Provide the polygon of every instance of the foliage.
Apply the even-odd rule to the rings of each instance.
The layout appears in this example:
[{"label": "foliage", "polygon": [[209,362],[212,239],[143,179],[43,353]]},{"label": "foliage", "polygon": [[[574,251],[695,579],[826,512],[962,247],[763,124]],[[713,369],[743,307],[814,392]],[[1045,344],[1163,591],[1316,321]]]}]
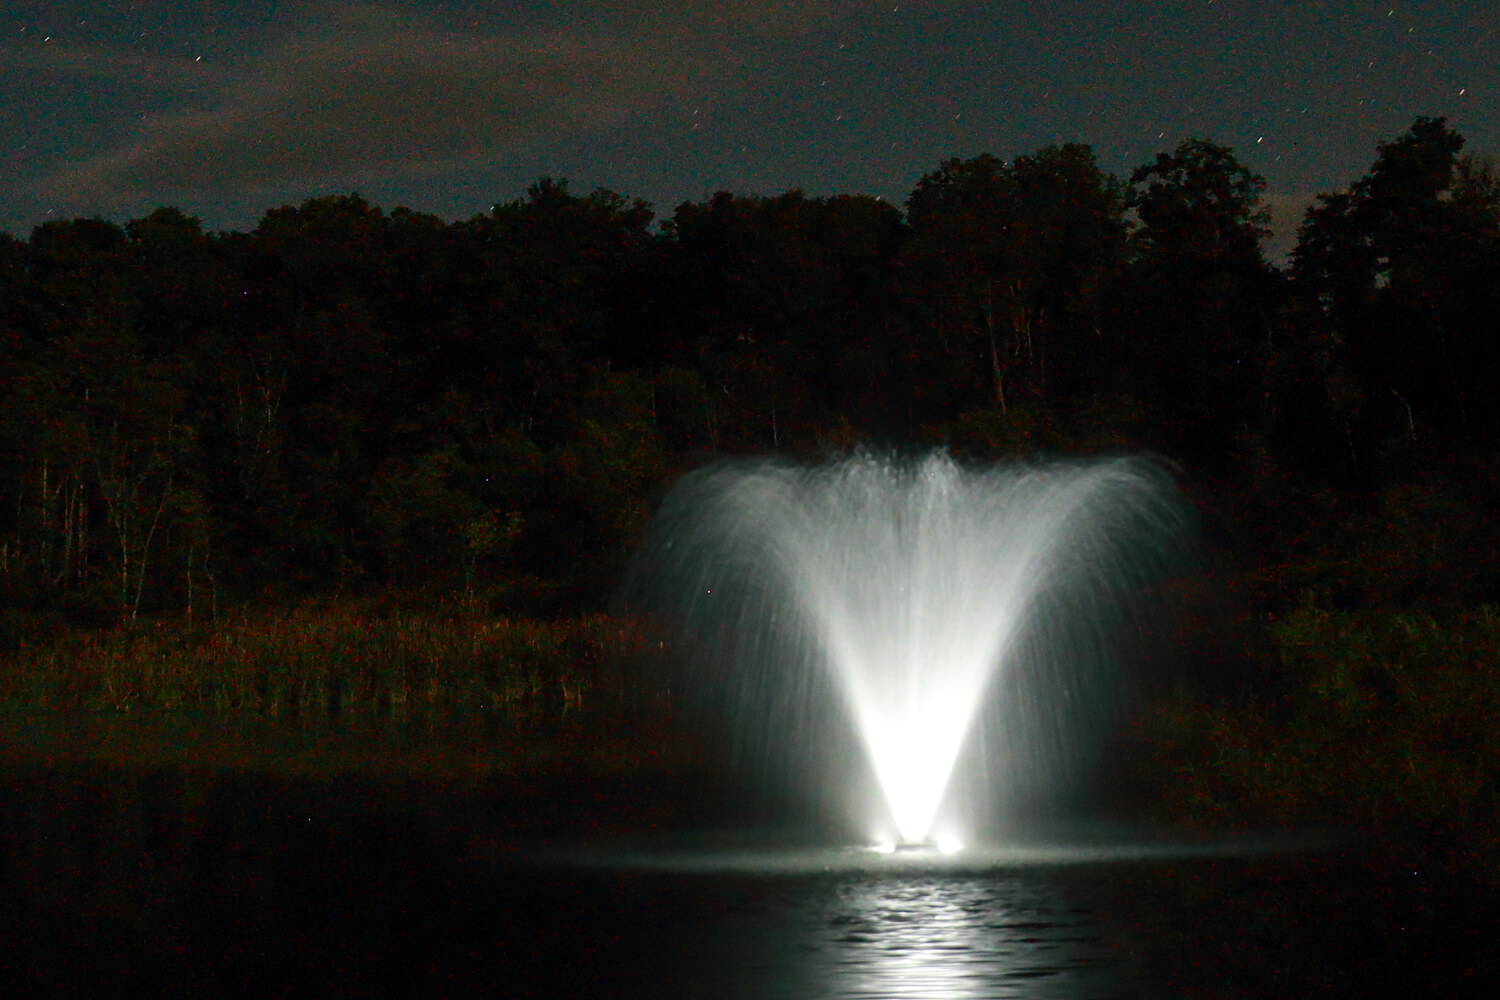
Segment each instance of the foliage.
[{"label": "foliage", "polygon": [[1492,605],[1442,617],[1403,611],[1338,612],[1308,603],[1270,627],[1282,692],[1277,700],[1233,699],[1210,704],[1180,696],[1152,719],[1150,735],[1158,761],[1174,776],[1154,791],[1183,814],[1205,822],[1354,824],[1366,831],[1407,840],[1416,837],[1479,860],[1500,874],[1500,735],[1492,724],[1500,704],[1500,615]]},{"label": "foliage", "polygon": [[[1289,281],[1263,260],[1262,182],[1222,146],[1191,138],[1120,180],[1102,171],[1087,145],[1059,144],[1013,158],[947,159],[917,182],[903,213],[875,197],[720,194],[680,205],[654,232],[649,206],[605,190],[579,195],[551,177],[473,219],[453,223],[345,194],[269,210],[251,233],[204,233],[200,221],[168,206],[120,226],[97,218],[49,223],[0,247],[0,617],[9,647],[56,629],[180,611],[191,621],[267,592],[281,599],[379,586],[497,595],[540,610],[597,606],[669,477],[724,453],[778,451],[806,458],[856,446],[949,444],[973,456],[1152,448],[1237,495],[1283,496],[1244,470],[1267,470],[1375,498],[1422,488],[1420,470],[1439,469],[1440,494],[1418,503],[1481,524],[1493,506],[1494,383],[1500,361],[1486,329],[1500,297],[1500,182],[1440,119],[1418,119],[1407,134],[1381,146],[1368,176],[1309,212]],[[1380,584],[1417,564],[1360,556],[1358,572]],[[1491,600],[1489,572],[1457,575],[1449,588]]]},{"label": "foliage", "polygon": [[181,629],[165,622],[72,636],[4,655],[0,662],[0,704],[65,710],[148,711],[202,711],[270,717],[320,718],[359,715],[380,719],[464,709],[504,710],[540,704],[574,705],[621,682],[609,672],[643,648],[642,632],[632,621],[596,614],[554,621],[497,617],[454,606],[414,611],[380,600],[330,603],[312,602],[288,611],[235,611],[207,625]]},{"label": "foliage", "polygon": [[1142,400],[1150,414],[1148,425],[1157,445],[1193,464],[1221,472],[1234,440],[1264,422],[1263,401],[1271,318],[1279,307],[1279,286],[1260,249],[1267,214],[1259,204],[1265,181],[1241,165],[1230,149],[1202,140],[1189,140],[1132,173],[1125,203],[1139,217],[1113,297],[1112,355],[1126,391]]},{"label": "foliage", "polygon": [[[52,222],[0,243],[0,645],[9,652],[6,698],[87,705],[391,706],[432,688],[463,701],[559,659],[571,640],[526,622],[576,616],[603,605],[656,500],[682,470],[727,454],[777,452],[804,459],[858,446],[949,446],[971,458],[1149,449],[1178,466],[1228,580],[1244,659],[1273,659],[1245,701],[1170,706],[1161,724],[1193,771],[1180,787],[1205,809],[1251,807],[1289,816],[1314,802],[1414,812],[1451,794],[1486,814],[1487,779],[1430,749],[1444,727],[1481,739],[1456,697],[1487,704],[1488,620],[1466,610],[1499,600],[1500,350],[1490,328],[1500,304],[1500,179],[1442,119],[1422,118],[1378,149],[1366,175],[1308,211],[1289,273],[1264,260],[1263,182],[1227,148],[1193,137],[1117,179],[1082,144],[942,161],[915,184],[904,210],[865,195],[716,195],[677,206],[657,227],[649,205],[602,189],[581,195],[551,177],[474,218],[451,222],[347,194],[270,209],[250,233],[213,233],[174,207],[117,225],[102,218]],[[450,610],[400,618],[351,602],[376,591],[421,592]],[[1337,774],[1332,739],[1364,739],[1359,776]],[[490,608],[516,617],[502,628],[476,617]],[[304,609],[246,617],[245,606]],[[332,611],[306,610],[307,599],[338,600]]]},{"label": "foliage", "polygon": [[[880,434],[891,430],[888,401],[896,358],[890,327],[895,308],[893,282],[903,235],[899,212],[879,199],[864,197],[809,198],[795,189],[775,198],[736,197],[721,191],[704,204],[683,203],[665,226],[660,263],[665,302],[656,358],[659,375],[675,390],[660,397],[662,419],[678,426],[702,426],[695,443],[710,450],[807,451],[840,416]],[[700,393],[684,384],[693,375],[703,385]]]},{"label": "foliage", "polygon": [[[1005,164],[986,154],[967,161],[951,159],[920,179],[907,204],[912,237],[903,272],[915,307],[913,355],[926,371],[945,368],[964,377],[960,386],[941,382],[926,388],[940,391],[947,407],[993,406],[1002,411],[1061,399],[1095,387],[1100,294],[1124,251],[1126,231],[1120,183],[1100,170],[1089,147],[1069,144],[1045,148]],[[932,404],[928,403],[930,416],[950,415]]]},{"label": "foliage", "polygon": [[[1170,700],[1143,723],[1158,796],[1198,819],[1319,819],[1469,831],[1464,849],[1495,859],[1496,815],[1496,603],[1500,598],[1500,339],[1500,174],[1441,119],[1423,118],[1377,149],[1367,174],[1308,210],[1288,272],[1265,261],[1264,183],[1225,147],[1193,137],[1117,179],[1081,144],[943,161],[917,181],[902,210],[870,195],[718,194],[677,206],[656,228],[650,206],[603,189],[580,195],[550,177],[477,217],[453,222],[343,194],[270,209],[251,232],[205,232],[199,220],[167,206],[119,226],[101,218],[51,222],[0,244],[0,700],[17,705],[376,715],[565,698],[598,683],[605,645],[634,643],[632,625],[596,615],[670,479],[693,465],[747,451],[810,458],[859,446],[951,448],[971,458],[1150,449],[1175,466],[1202,519],[1225,606],[1189,645],[1226,676]],[[413,613],[366,597],[374,592],[420,593],[430,609]]]},{"label": "foliage", "polygon": [[1315,304],[1336,341],[1335,360],[1366,385],[1364,405],[1356,415],[1365,447],[1374,449],[1391,437],[1414,438],[1429,426],[1454,435],[1491,441],[1500,421],[1491,389],[1500,360],[1491,331],[1494,311],[1500,304],[1500,197],[1492,165],[1460,154],[1465,141],[1439,118],[1419,118],[1403,136],[1381,145],[1371,170],[1346,191],[1321,196],[1304,220],[1292,266],[1297,289]]}]

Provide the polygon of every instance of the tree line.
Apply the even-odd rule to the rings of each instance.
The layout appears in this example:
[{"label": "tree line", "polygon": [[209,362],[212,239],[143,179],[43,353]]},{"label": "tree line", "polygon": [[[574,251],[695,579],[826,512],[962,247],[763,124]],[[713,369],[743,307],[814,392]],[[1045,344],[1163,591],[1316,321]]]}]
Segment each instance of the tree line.
[{"label": "tree line", "polygon": [[903,210],[871,196],[715,195],[658,219],[643,201],[542,178],[523,196],[463,222],[373,205],[352,194],[269,210],[251,232],[204,232],[200,221],[168,206],[121,226],[95,217],[46,223],[23,240],[0,234],[0,625],[10,646],[67,625],[102,624],[168,610],[201,619],[225,601],[377,587],[432,588],[535,611],[583,607],[607,595],[658,494],[679,471],[721,455],[774,452],[807,459],[861,445],[903,448],[943,443],[973,458],[1145,448],[1180,464],[1208,511],[1265,579],[1256,600],[1271,604],[1312,588],[1350,602],[1437,593],[1493,599],[1500,576],[1484,540],[1495,504],[1500,382],[1500,172],[1438,118],[1423,118],[1379,148],[1366,175],[1308,209],[1287,268],[1266,261],[1264,182],[1223,146],[1192,138],[1120,179],[1100,169],[1089,146],[1065,143],[1005,161],[987,155],[945,161],[918,181]]}]

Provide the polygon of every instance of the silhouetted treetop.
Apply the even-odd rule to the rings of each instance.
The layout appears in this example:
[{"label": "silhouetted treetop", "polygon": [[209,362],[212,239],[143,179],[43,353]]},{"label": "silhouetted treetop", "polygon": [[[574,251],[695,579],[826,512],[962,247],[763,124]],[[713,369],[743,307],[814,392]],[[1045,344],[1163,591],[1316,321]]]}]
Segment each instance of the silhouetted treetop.
[{"label": "silhouetted treetop", "polygon": [[[1461,446],[1492,465],[1499,441],[1500,175],[1440,119],[1424,118],[1376,150],[1368,173],[1344,191],[1325,193],[1304,220],[1289,280],[1264,261],[1264,182],[1223,146],[1191,138],[1120,179],[1102,170],[1089,146],[1069,142],[1017,155],[944,159],[916,182],[903,211],[873,196],[720,193],[678,205],[659,226],[648,204],[602,188],[585,194],[552,177],[461,222],[339,194],[268,210],[250,232],[204,232],[201,220],[167,206],[121,225],[97,218],[45,223],[23,240],[0,238],[0,621],[116,621],[142,610],[199,609],[217,595],[432,583],[550,608],[599,597],[670,475],[723,454],[776,452],[806,458],[860,446],[947,444],[968,456],[1148,448],[1263,499],[1269,524],[1298,485],[1267,486],[1277,476],[1373,493],[1422,480]],[[1485,512],[1485,486],[1453,510]],[[1406,510],[1395,493],[1371,508]]]},{"label": "silhouetted treetop", "polygon": [[1266,186],[1264,179],[1241,164],[1230,149],[1202,139],[1188,139],[1170,153],[1160,153],[1153,163],[1137,168],[1130,176],[1126,204],[1135,212],[1141,224],[1136,239],[1138,253],[1165,259],[1179,266],[1201,269],[1224,266],[1261,265],[1259,242],[1268,233],[1269,212],[1260,205],[1260,197]]},{"label": "silhouetted treetop", "polygon": [[1367,391],[1360,421],[1375,438],[1393,434],[1413,438],[1423,423],[1492,441],[1500,422],[1493,386],[1500,375],[1500,350],[1492,329],[1500,297],[1500,190],[1493,167],[1461,155],[1464,139],[1439,118],[1419,118],[1405,134],[1380,146],[1369,172],[1344,192],[1322,195],[1306,215],[1293,256],[1292,275],[1299,292],[1319,310],[1338,342],[1337,356],[1356,373]]}]

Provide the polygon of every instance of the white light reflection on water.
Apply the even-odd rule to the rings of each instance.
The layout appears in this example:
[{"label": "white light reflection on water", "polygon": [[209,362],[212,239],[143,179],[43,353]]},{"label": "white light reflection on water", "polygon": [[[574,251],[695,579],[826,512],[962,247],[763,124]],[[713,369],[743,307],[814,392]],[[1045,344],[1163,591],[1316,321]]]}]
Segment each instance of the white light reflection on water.
[{"label": "white light reflection on water", "polygon": [[842,887],[828,920],[827,996],[879,998],[993,998],[1015,996],[1077,996],[1119,990],[1121,968],[1090,913],[1021,880],[913,878],[861,880]]},{"label": "white light reflection on water", "polygon": [[645,898],[691,900],[687,937],[675,951],[683,964],[663,971],[676,982],[693,986],[675,994],[752,998],[855,997],[871,1000],[941,997],[1012,997],[1069,998],[1143,995],[1150,970],[1128,950],[1135,945],[1117,923],[1121,915],[1094,887],[1138,865],[1174,860],[1250,857],[1318,850],[1334,844],[1329,832],[1273,832],[1216,839],[1182,839],[1103,826],[1088,835],[967,846],[951,855],[932,847],[866,845],[851,848],[709,846],[707,842],[582,847],[550,857],[551,864],[594,871]]},{"label": "white light reflection on water", "polygon": [[834,881],[781,882],[767,895],[757,895],[755,905],[737,909],[709,932],[716,944],[704,985],[716,995],[743,997],[842,997],[881,1000],[1035,997],[1050,998],[1127,995],[1135,969],[1106,939],[1099,919],[1087,906],[1075,904],[1058,883],[1038,873],[993,877],[913,873],[899,876],[841,876]]}]

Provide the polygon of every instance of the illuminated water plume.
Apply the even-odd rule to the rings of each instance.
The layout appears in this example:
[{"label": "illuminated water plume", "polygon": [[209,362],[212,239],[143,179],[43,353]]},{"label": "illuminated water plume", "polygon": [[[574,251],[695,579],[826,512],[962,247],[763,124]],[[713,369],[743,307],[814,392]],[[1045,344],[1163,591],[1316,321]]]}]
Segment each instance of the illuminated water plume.
[{"label": "illuminated water plume", "polygon": [[852,729],[883,795],[884,809],[855,805],[906,844],[949,833],[936,827],[958,764],[968,764],[964,791],[950,813],[1066,784],[1114,706],[1113,637],[1142,587],[1159,574],[1183,529],[1181,505],[1161,468],[1133,459],[1007,466],[965,466],[937,452],[910,459],[858,455],[812,468],[765,460],[724,463],[689,474],[667,498],[632,574],[631,593],[672,626],[693,666],[684,679],[689,697],[733,721],[742,760],[800,777],[838,797],[852,785],[840,762],[840,732]]}]

